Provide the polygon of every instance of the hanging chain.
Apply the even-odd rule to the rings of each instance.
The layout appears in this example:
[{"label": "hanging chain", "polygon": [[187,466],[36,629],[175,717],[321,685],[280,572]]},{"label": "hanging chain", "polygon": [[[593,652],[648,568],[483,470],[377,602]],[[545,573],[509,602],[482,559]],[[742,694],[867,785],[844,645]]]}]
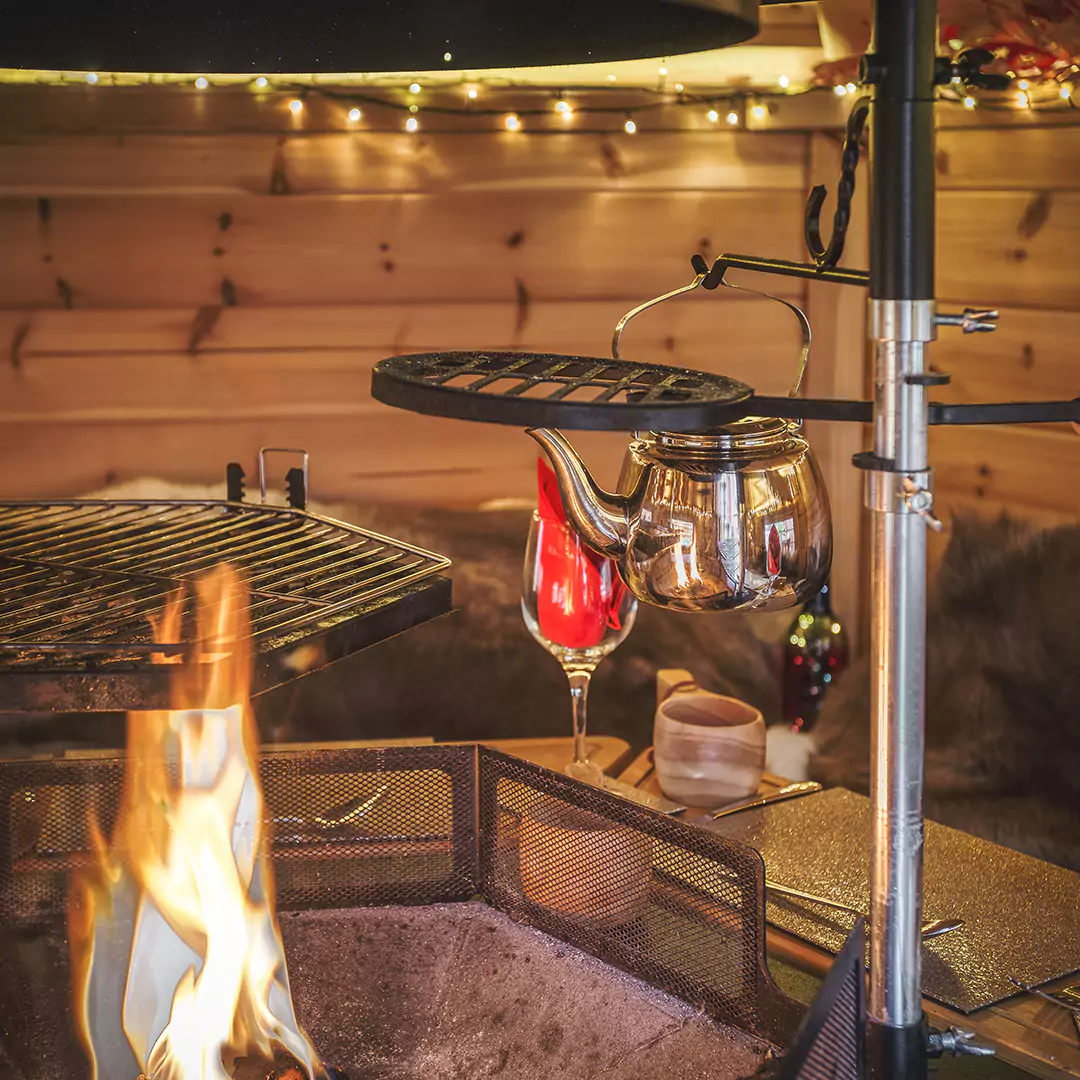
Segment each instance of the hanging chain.
[{"label": "hanging chain", "polygon": [[850,220],[851,206],[856,186],[856,171],[860,154],[860,144],[872,99],[866,95],[855,103],[848,118],[841,158],[841,176],[838,184],[837,203],[833,221],[833,231],[827,248],[823,243],[820,230],[820,215],[827,193],[826,185],[816,185],[810,193],[805,212],[804,227],[807,249],[817,265],[824,268],[834,267],[841,257]]}]

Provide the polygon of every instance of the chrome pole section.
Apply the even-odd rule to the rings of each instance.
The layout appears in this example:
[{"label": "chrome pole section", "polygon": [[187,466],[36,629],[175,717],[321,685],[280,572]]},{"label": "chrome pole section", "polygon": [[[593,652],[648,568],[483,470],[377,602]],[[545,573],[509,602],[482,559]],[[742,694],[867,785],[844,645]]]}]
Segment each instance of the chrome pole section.
[{"label": "chrome pole section", "polygon": [[924,374],[926,345],[934,338],[934,60],[936,48],[936,0],[875,0],[873,46],[864,61],[863,80],[875,87],[871,120],[871,328],[875,357],[874,452],[862,462],[867,468],[867,503],[872,511],[871,628],[872,688],[870,977],[868,1046],[871,1074],[878,1080],[925,1078],[927,1046],[921,999],[921,923],[923,844],[923,768],[925,691],[926,527],[931,522],[932,490],[927,452],[928,414]]}]

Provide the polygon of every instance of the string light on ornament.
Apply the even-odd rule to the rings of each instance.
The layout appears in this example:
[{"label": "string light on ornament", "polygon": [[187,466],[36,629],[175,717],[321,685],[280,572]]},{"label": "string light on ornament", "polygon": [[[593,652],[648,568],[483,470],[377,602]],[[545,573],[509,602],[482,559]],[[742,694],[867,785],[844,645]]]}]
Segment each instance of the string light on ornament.
[{"label": "string light on ornament", "polygon": [[354,107],[348,111],[348,120],[354,123],[359,121],[362,117],[362,113],[360,109]]},{"label": "string light on ornament", "polygon": [[843,84],[837,84],[834,88],[834,92],[839,96],[844,96],[848,93],[847,86]]},{"label": "string light on ornament", "polygon": [[304,103],[299,99],[292,99],[287,106],[293,115],[298,115],[303,111]]},{"label": "string light on ornament", "polygon": [[1065,100],[1070,100],[1072,93],[1072,87],[1068,84],[1063,84],[1059,90],[1059,97]]},{"label": "string light on ornament", "polygon": [[664,77],[668,74],[668,70],[666,66],[661,66],[658,70],[658,76]]},{"label": "string light on ornament", "polygon": [[684,90],[684,86],[681,82],[677,82],[674,86],[676,93],[682,94]]},{"label": "string light on ornament", "polygon": [[727,113],[726,120],[730,126],[738,126],[740,119],[738,112],[732,110]]},{"label": "string light on ornament", "polygon": [[405,125],[405,131],[411,134],[413,134],[417,132],[419,128],[419,121],[414,115],[407,118]]},{"label": "string light on ornament", "polygon": [[849,94],[853,94],[856,92],[857,88],[856,84],[850,82],[847,83],[845,88]]},{"label": "string light on ornament", "polygon": [[629,135],[634,135],[637,131],[637,124],[629,115],[624,124],[624,131]]},{"label": "string light on ornament", "polygon": [[708,120],[712,123],[717,123],[719,119],[719,113],[715,109],[711,109],[706,113]]},{"label": "string light on ornament", "polygon": [[554,106],[556,112],[564,115],[573,111],[570,104],[560,95],[557,99]]},{"label": "string light on ornament", "polygon": [[86,73],[85,80],[88,84],[93,85],[99,81],[99,77],[96,72],[91,72]]},{"label": "string light on ornament", "polygon": [[969,95],[963,99],[963,105],[965,109],[971,110],[976,107],[976,102],[975,98]]},{"label": "string light on ornament", "polygon": [[504,119],[504,124],[507,130],[511,132],[515,132],[520,131],[522,127],[522,123],[519,117],[513,113],[509,113]]},{"label": "string light on ornament", "polygon": [[1021,79],[1017,84],[1020,91],[1027,91],[1031,85],[1027,79]]},{"label": "string light on ornament", "polygon": [[768,114],[767,108],[761,102],[756,102],[751,109],[751,114],[755,120],[764,120]]},{"label": "string light on ornament", "polygon": [[779,86],[783,89],[787,89],[790,85],[790,78],[786,75],[780,75],[778,82]]},{"label": "string light on ornament", "polygon": [[198,89],[203,90],[207,88],[209,84],[207,78],[200,76],[195,79],[194,85]]},{"label": "string light on ornament", "polygon": [[421,84],[414,82],[409,86],[409,92],[414,95],[420,93],[422,89]]},{"label": "string light on ornament", "polygon": [[268,86],[268,82],[267,77],[261,76],[255,79],[255,86],[260,89],[264,89]]}]

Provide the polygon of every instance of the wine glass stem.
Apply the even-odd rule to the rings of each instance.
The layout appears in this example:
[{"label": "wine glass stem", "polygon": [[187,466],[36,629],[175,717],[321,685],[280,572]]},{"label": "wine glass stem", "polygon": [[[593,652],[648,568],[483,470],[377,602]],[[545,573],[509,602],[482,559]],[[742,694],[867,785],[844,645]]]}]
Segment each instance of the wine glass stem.
[{"label": "wine glass stem", "polygon": [[583,764],[587,762],[586,742],[587,720],[587,699],[593,668],[574,667],[565,669],[569,684],[572,705],[573,725],[573,759],[575,764]]}]

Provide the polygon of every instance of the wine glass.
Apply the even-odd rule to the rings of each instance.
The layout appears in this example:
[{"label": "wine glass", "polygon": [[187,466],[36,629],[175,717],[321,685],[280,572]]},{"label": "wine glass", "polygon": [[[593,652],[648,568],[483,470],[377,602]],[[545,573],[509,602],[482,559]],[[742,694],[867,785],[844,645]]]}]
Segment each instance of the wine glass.
[{"label": "wine glass", "polygon": [[523,618],[532,636],[560,662],[569,682],[573,720],[573,760],[565,770],[572,778],[602,786],[603,772],[588,761],[586,748],[587,698],[591,677],[597,665],[625,639],[636,618],[637,601],[619,577],[614,561],[592,551],[563,520],[533,512],[524,565],[522,608]]}]

